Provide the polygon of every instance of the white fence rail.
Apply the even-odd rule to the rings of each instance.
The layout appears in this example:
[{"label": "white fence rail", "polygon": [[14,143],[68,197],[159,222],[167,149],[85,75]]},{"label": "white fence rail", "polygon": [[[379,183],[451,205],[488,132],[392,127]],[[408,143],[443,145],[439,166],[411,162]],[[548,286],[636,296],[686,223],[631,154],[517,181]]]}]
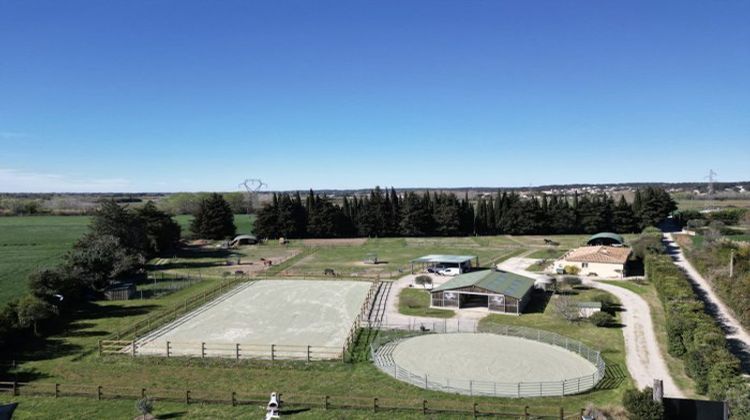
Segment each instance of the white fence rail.
[{"label": "white fence rail", "polygon": [[[383,343],[374,342],[371,348],[371,357],[376,366],[384,372],[397,379],[425,389],[476,396],[490,396],[518,398],[525,397],[556,396],[576,394],[590,390],[604,377],[606,366],[599,352],[578,341],[550,332],[521,327],[507,326],[496,326],[491,328],[481,328],[479,332],[483,332],[528,339],[564,348],[583,357],[595,366],[596,370],[593,374],[556,381],[528,382],[497,382],[474,380],[465,380],[431,376],[412,372],[399,366],[392,357],[392,352],[400,341],[409,337],[403,337]],[[411,329],[413,336],[432,332],[419,329]],[[442,332],[439,327],[432,330]]]}]

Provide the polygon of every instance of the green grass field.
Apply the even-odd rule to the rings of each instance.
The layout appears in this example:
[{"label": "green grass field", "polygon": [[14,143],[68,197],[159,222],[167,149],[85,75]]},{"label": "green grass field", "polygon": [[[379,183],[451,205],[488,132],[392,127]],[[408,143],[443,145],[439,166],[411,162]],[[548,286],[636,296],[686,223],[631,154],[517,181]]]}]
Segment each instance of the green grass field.
[{"label": "green grass field", "polygon": [[[75,241],[88,231],[89,216],[14,216],[12,217],[0,217],[0,306],[14,298],[19,297],[25,292],[27,277],[36,269],[55,266],[60,262],[62,257],[71,247]],[[235,215],[235,223],[240,233],[249,233],[252,229],[252,219],[246,215]],[[189,233],[189,223],[193,216],[177,216],[176,219],[183,229],[183,233]]]},{"label": "green grass field", "polygon": [[423,290],[418,288],[404,288],[399,295],[399,312],[405,315],[426,317],[443,318],[450,318],[454,316],[455,312],[451,310],[432,308],[430,306],[430,294],[427,290]]},{"label": "green grass field", "polygon": [[702,210],[708,208],[723,208],[727,207],[750,208],[750,199],[746,200],[694,200],[678,199],[677,204],[679,210]]},{"label": "green grass field", "polygon": [[26,217],[0,217],[0,306],[16,297],[20,296],[25,292],[27,276],[36,269],[55,266],[78,238],[84,234],[88,228],[89,217],[83,216],[30,216]]}]

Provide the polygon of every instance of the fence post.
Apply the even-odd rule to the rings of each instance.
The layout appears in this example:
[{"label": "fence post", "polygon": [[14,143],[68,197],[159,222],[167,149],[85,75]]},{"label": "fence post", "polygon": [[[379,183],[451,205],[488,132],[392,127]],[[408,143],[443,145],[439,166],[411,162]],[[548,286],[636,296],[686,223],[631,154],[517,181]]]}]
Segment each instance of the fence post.
[{"label": "fence post", "polygon": [[132,358],[136,356],[136,341],[134,336],[134,340],[131,343]]},{"label": "fence post", "polygon": [[190,391],[188,390],[186,390],[185,397],[185,402],[188,406],[190,403]]},{"label": "fence post", "polygon": [[271,344],[271,361],[274,361],[275,359],[275,345],[273,344]]},{"label": "fence post", "polygon": [[424,389],[427,390],[428,388],[428,378],[426,372],[425,374]]},{"label": "fence post", "polygon": [[202,342],[201,345],[201,357],[204,358],[205,358],[205,342]]},{"label": "fence post", "polygon": [[146,388],[141,388],[141,398],[145,398],[146,396]]},{"label": "fence post", "polygon": [[373,400],[373,412],[377,412],[378,406],[378,399],[376,396]]},{"label": "fence post", "polygon": [[237,405],[236,394],[237,393],[233,391],[231,394],[231,404],[233,407]]},{"label": "fence post", "polygon": [[565,415],[564,414],[564,408],[562,407],[560,407],[560,420],[564,420]]},{"label": "fence post", "polygon": [[60,384],[56,383],[55,384],[55,398],[58,398],[60,394],[59,390]]},{"label": "fence post", "polygon": [[524,409],[524,416],[526,420],[528,420],[530,415],[529,412],[529,407],[527,404]]},{"label": "fence post", "polygon": [[423,400],[422,408],[423,414],[424,415],[426,415],[428,411],[428,409],[427,400]]},{"label": "fence post", "polygon": [[520,399],[521,393],[521,382],[517,383],[517,395]]},{"label": "fence post", "polygon": [[309,344],[307,347],[307,362],[310,362],[311,358],[311,347]]},{"label": "fence post", "polygon": [[98,340],[98,352],[100,357],[102,356],[103,350],[102,340]]},{"label": "fence post", "polygon": [[240,356],[240,345],[241,344],[237,343],[235,345],[235,350],[236,360],[239,360]]},{"label": "fence post", "polygon": [[102,390],[102,386],[100,385],[98,386],[97,387],[97,400],[101,400],[102,398],[102,394],[103,394]]},{"label": "fence post", "polygon": [[166,344],[166,357],[169,358],[170,356],[170,341],[167,341]]},{"label": "fence post", "polygon": [[470,389],[470,396],[473,396],[473,380],[471,380],[469,381]]}]

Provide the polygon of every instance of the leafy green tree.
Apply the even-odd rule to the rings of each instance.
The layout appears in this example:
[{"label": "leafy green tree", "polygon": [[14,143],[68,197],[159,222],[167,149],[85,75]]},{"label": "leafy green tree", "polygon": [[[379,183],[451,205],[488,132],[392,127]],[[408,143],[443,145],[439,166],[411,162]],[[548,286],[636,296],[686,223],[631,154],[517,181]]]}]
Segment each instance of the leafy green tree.
[{"label": "leafy green tree", "polygon": [[[61,268],[56,268],[52,269],[43,269],[36,271],[29,275],[28,282],[29,292],[37,298],[60,307],[69,307],[76,304],[82,299],[84,290],[84,285],[76,278],[69,275]],[[61,301],[59,296],[63,296]]]},{"label": "leafy green tree", "polygon": [[122,246],[117,238],[110,235],[96,236],[89,234],[80,239],[66,256],[66,264],[69,268],[71,277],[78,279],[84,285],[94,291],[103,291],[113,281],[131,277],[141,272],[145,262],[144,258],[139,254],[132,253]]},{"label": "leafy green tree", "polygon": [[53,305],[32,295],[25,295],[18,303],[17,309],[18,321],[18,325],[23,328],[32,327],[34,335],[39,336],[38,324],[53,317],[58,313],[57,308]]},{"label": "leafy green tree", "polygon": [[647,387],[642,391],[631,389],[626,390],[623,399],[623,405],[629,414],[630,420],[662,420],[664,417],[664,408],[661,403],[653,400],[653,391],[651,387]]},{"label": "leafy green tree", "polygon": [[418,275],[414,280],[417,285],[422,285],[425,289],[428,285],[432,285],[432,279],[430,276],[424,275]]},{"label": "leafy green tree", "polygon": [[168,214],[159,210],[153,202],[148,201],[144,206],[136,211],[136,216],[140,218],[145,227],[148,249],[147,255],[151,256],[159,254],[176,247],[179,242],[181,234],[181,227]]},{"label": "leafy green tree", "polygon": [[90,231],[93,236],[112,236],[118,239],[121,246],[138,253],[148,254],[149,246],[145,224],[138,216],[126,208],[119,205],[113,200],[107,200],[102,202],[96,211],[92,219],[90,226]]},{"label": "leafy green tree", "polygon": [[606,327],[610,325],[614,322],[614,317],[606,312],[601,311],[593,314],[588,318],[589,322],[598,327]]},{"label": "leafy green tree", "polygon": [[197,211],[191,224],[191,230],[195,236],[205,239],[224,239],[232,237],[236,234],[236,228],[234,224],[234,218],[232,210],[230,206],[222,196],[216,193],[213,193],[205,199],[201,201]]}]

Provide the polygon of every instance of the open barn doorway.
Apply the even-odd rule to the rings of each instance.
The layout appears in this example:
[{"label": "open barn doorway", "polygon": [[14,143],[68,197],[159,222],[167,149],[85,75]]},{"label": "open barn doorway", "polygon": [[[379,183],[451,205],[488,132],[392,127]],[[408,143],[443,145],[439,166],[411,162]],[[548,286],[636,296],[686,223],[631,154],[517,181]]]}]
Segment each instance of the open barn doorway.
[{"label": "open barn doorway", "polygon": [[461,293],[460,296],[459,308],[488,308],[488,296],[480,294],[473,294]]}]

